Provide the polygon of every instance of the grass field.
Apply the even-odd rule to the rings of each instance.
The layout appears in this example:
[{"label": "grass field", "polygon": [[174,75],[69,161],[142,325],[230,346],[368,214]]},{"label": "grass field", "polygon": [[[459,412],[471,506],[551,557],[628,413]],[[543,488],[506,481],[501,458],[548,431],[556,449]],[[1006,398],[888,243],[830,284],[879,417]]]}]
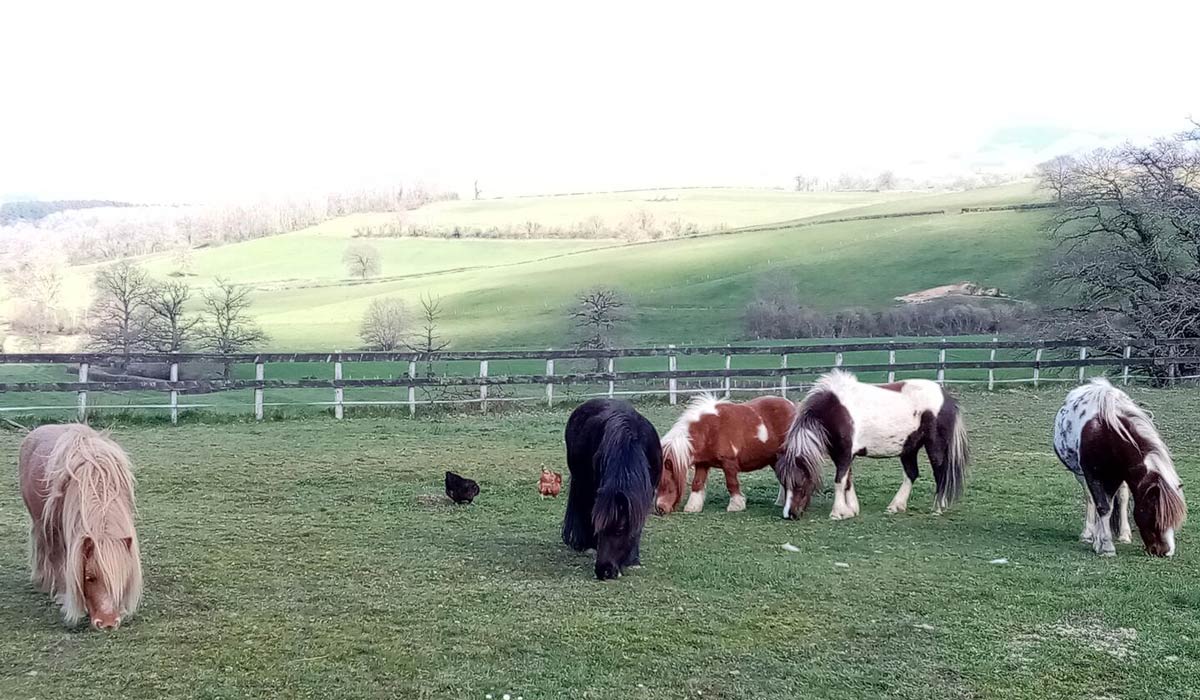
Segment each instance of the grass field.
[{"label": "grass field", "polygon": [[[254,314],[272,336],[270,347],[297,350],[353,349],[359,345],[358,321],[373,298],[397,296],[414,305],[422,294],[442,295],[445,312],[441,331],[460,349],[563,346],[569,326],[566,311],[577,293],[597,283],[618,287],[630,299],[632,316],[626,343],[717,343],[739,339],[743,308],[764,276],[783,273],[794,279],[806,303],[818,308],[891,305],[895,296],[965,279],[1021,296],[1030,291],[1032,270],[1048,246],[1043,233],[1047,211],[946,215],[840,223],[635,244],[612,240],[371,239],[382,255],[382,275],[365,283],[348,279],[340,257],[357,227],[375,215],[348,217],[295,233],[245,243],[192,251],[190,283],[203,288],[219,276],[256,287]],[[1036,200],[1040,196],[1026,183],[967,192],[935,195],[904,193],[798,193],[734,190],[680,191],[678,200],[651,204],[691,208],[697,216],[727,212],[730,226],[819,217],[941,209]],[[475,217],[538,216],[547,220],[657,193],[445,203],[436,207],[444,222]],[[63,297],[86,302],[92,268],[75,268]],[[164,277],[178,266],[170,254],[145,258],[144,263],[155,276]]]},{"label": "grass field", "polygon": [[[707,512],[650,519],[644,541],[644,567],[603,585],[592,579],[590,558],[566,551],[557,538],[564,500],[539,500],[534,485],[541,464],[561,468],[564,410],[410,420],[375,418],[157,427],[114,426],[139,466],[140,525],[148,590],[143,611],[114,636],[64,629],[48,599],[30,589],[24,565],[25,521],[11,468],[0,475],[0,698],[502,698],[914,698],[1156,698],[1189,696],[1200,668],[1200,554],[1185,527],[1174,560],[1150,559],[1136,545],[1120,546],[1117,559],[1099,559],[1076,540],[1083,512],[1078,486],[1053,457],[1047,437],[1062,390],[963,393],[976,458],[964,502],[943,517],[933,517],[927,467],[906,516],[882,514],[899,481],[900,467],[891,461],[862,463],[855,474],[864,515],[850,522],[830,522],[828,495],[817,499],[809,516],[795,523],[779,520],[769,472],[748,477],[749,510],[726,515],[724,488],[714,477]],[[1133,391],[1153,411],[1188,485],[1200,467],[1193,418],[1200,407],[1196,391]],[[441,473],[447,467],[481,480],[483,493],[472,507],[452,507],[439,497]],[[19,435],[0,431],[0,461],[14,464]],[[643,406],[661,432],[672,420],[668,406]]]}]

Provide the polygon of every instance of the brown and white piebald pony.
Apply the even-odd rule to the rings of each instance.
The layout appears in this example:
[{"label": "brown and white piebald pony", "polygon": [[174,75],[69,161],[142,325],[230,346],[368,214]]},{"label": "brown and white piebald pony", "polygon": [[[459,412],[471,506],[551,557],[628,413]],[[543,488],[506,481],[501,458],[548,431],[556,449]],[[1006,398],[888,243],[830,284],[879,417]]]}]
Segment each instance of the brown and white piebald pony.
[{"label": "brown and white piebald pony", "polygon": [[1149,416],[1127,395],[1102,378],[1096,378],[1069,393],[1055,420],[1054,449],[1060,460],[1076,477],[1084,488],[1087,509],[1081,540],[1092,543],[1095,552],[1103,556],[1115,556],[1114,529],[1120,542],[1131,542],[1131,532],[1128,519],[1128,502],[1131,491],[1134,502],[1134,517],[1146,551],[1153,556],[1173,556],[1176,550],[1175,533],[1186,519],[1187,511],[1180,480],[1169,452]]},{"label": "brown and white piebald pony", "polygon": [[723,471],[730,496],[727,512],[744,511],[746,504],[738,474],[773,465],[795,413],[795,405],[787,399],[770,396],[739,403],[718,399],[710,395],[702,395],[694,399],[662,440],[664,474],[657,491],[656,506],[659,513],[668,513],[677,508],[686,489],[689,470],[694,469],[690,493],[684,509],[687,513],[701,512],[705,499],[705,488],[709,470],[716,467]]},{"label": "brown and white piebald pony", "polygon": [[850,468],[854,457],[899,457],[904,469],[904,480],[887,509],[889,513],[905,512],[913,485],[919,474],[917,456],[924,447],[936,481],[935,512],[940,512],[961,496],[969,454],[965,428],[957,402],[934,381],[914,379],[879,385],[861,383],[850,373],[835,371],[820,377],[803,401],[786,437],[782,455],[774,467],[784,492],[783,517],[794,518],[804,511],[813,492],[820,484],[823,459],[830,458],[836,466],[834,501],[830,518],[841,519],[857,516],[860,510]]}]

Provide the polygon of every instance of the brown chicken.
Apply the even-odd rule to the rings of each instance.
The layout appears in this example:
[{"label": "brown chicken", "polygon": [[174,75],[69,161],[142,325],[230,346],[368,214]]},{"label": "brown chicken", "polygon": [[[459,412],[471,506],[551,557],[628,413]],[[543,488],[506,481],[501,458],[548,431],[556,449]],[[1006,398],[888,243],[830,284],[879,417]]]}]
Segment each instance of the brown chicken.
[{"label": "brown chicken", "polygon": [[551,471],[543,467],[539,481],[538,486],[539,491],[543,498],[548,496],[553,497],[557,497],[561,491],[562,485],[562,474]]}]

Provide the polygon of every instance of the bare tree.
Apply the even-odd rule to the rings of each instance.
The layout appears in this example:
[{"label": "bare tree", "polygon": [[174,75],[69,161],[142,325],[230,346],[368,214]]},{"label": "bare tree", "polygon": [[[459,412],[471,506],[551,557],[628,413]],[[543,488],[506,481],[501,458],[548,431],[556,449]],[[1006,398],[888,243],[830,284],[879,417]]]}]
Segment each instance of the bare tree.
[{"label": "bare tree", "polygon": [[99,270],[94,278],[96,297],[90,310],[90,346],[97,351],[117,353],[122,356],[121,369],[127,364],[129,355],[148,348],[148,330],[149,312],[147,301],[151,291],[151,283],[145,272],[133,262],[122,261]]},{"label": "bare tree", "polygon": [[360,327],[359,334],[370,350],[393,351],[405,346],[404,339],[408,329],[408,312],[403,302],[397,298],[384,298],[373,300],[364,315]]},{"label": "bare tree", "polygon": [[[430,295],[423,295],[420,300],[421,306],[421,325],[420,334],[405,345],[412,351],[427,355],[446,349],[451,344],[439,334],[439,326],[442,313],[441,298]],[[427,376],[432,376],[434,372],[432,359],[427,358]]]},{"label": "bare tree", "polygon": [[370,244],[362,243],[356,243],[347,247],[343,255],[343,262],[351,275],[364,279],[379,274],[381,270],[381,261],[378,249]]},{"label": "bare tree", "polygon": [[191,290],[184,282],[173,281],[154,285],[145,300],[150,313],[148,324],[148,344],[158,352],[181,352],[187,344],[194,339],[200,321],[200,317],[188,317],[185,313],[185,307],[191,298]]},{"label": "bare tree", "polygon": [[876,190],[885,191],[896,189],[897,185],[897,179],[893,171],[888,170],[879,174],[876,178],[874,185]]},{"label": "bare tree", "polygon": [[[1072,160],[1060,181],[1062,209],[1050,228],[1059,247],[1048,272],[1048,282],[1062,313],[1085,325],[1089,336],[1101,332],[1114,338],[1134,334],[1145,338],[1200,337],[1200,135],[1189,133],[1145,147],[1129,145],[1103,150]],[[1060,177],[1056,169],[1048,177]]]},{"label": "bare tree", "polygon": [[[598,287],[586,291],[579,296],[575,307],[570,314],[573,321],[574,344],[577,349],[595,349],[600,350],[614,347],[617,339],[624,330],[624,324],[628,321],[625,311],[626,304],[614,288]],[[603,358],[597,358],[597,371],[602,371],[604,367]]]},{"label": "bare tree", "polygon": [[474,199],[478,201],[481,197],[481,190],[479,186],[479,182],[477,178],[474,182]]},{"label": "bare tree", "polygon": [[1075,157],[1067,155],[1055,157],[1037,165],[1035,172],[1041,187],[1052,192],[1059,203],[1063,201],[1065,191],[1068,187],[1068,181],[1079,165]]},{"label": "bare tree", "polygon": [[[269,336],[248,316],[251,288],[218,278],[216,289],[202,294],[204,308],[202,324],[198,327],[197,338],[202,346],[219,354],[234,354],[265,342]],[[224,368],[225,378],[230,379],[232,365],[227,361]]]}]

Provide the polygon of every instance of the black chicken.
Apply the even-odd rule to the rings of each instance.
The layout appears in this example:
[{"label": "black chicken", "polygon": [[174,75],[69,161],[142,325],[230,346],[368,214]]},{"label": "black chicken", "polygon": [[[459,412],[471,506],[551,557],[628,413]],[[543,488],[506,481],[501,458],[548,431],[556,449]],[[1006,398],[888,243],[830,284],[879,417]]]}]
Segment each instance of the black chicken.
[{"label": "black chicken", "polygon": [[445,492],[448,498],[458,504],[470,504],[480,491],[480,487],[475,481],[458,475],[448,470],[445,474]]}]

